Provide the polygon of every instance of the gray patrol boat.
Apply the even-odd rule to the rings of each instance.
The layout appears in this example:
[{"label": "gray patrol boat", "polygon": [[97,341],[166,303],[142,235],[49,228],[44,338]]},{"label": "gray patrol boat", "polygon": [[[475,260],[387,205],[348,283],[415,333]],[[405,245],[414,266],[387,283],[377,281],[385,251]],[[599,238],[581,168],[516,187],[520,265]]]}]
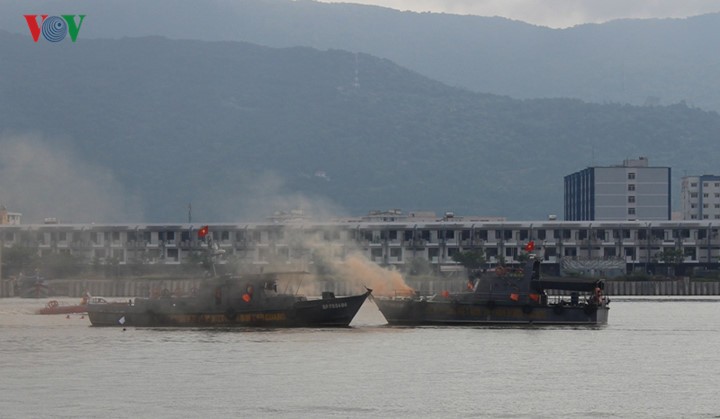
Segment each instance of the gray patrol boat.
[{"label": "gray patrol boat", "polygon": [[388,297],[374,297],[375,302],[390,325],[502,325],[506,324],[571,325],[602,325],[608,322],[609,300],[603,293],[604,281],[595,279],[565,278],[541,279],[540,274],[540,260],[530,260],[524,269],[512,269],[498,268],[493,272],[487,272],[469,281],[467,290],[459,293],[443,292],[432,296]]}]

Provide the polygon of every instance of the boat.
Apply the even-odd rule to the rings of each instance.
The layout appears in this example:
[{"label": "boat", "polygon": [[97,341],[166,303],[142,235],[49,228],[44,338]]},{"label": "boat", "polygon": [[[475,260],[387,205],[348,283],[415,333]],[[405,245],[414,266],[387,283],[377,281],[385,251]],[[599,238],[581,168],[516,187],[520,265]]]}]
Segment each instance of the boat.
[{"label": "boat", "polygon": [[40,314],[49,315],[54,314],[62,314],[87,313],[87,306],[89,302],[100,303],[107,302],[103,297],[93,297],[87,292],[83,294],[80,302],[76,304],[73,304],[62,301],[55,300],[51,300],[41,309],[35,313]]},{"label": "boat", "polygon": [[530,259],[524,269],[508,269],[500,267],[480,275],[469,281],[466,291],[450,293],[446,291],[430,296],[412,295],[408,296],[374,297],[375,303],[390,325],[550,325],[602,325],[607,323],[610,301],[603,293],[605,281],[596,279],[564,278],[541,279],[540,274],[540,260]]},{"label": "boat", "polygon": [[333,292],[323,292],[320,299],[309,299],[304,296],[278,292],[277,275],[265,273],[244,275],[239,277],[225,276],[204,279],[200,287],[189,295],[175,296],[165,290],[156,298],[136,298],[123,303],[96,303],[92,301],[88,304],[88,315],[92,326],[179,327],[347,327],[373,290],[368,289],[362,294],[344,297],[336,297]]}]

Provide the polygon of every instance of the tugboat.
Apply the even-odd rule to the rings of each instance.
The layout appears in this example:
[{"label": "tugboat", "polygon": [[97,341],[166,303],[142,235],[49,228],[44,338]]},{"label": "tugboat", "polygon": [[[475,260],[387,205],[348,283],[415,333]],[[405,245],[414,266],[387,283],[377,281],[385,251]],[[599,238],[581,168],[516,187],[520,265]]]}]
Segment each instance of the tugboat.
[{"label": "tugboat", "polygon": [[377,306],[390,325],[530,325],[601,325],[607,323],[610,300],[603,295],[604,285],[603,280],[554,278],[547,281],[540,278],[540,260],[530,260],[525,269],[514,269],[497,268],[494,272],[479,276],[473,281],[469,281],[467,291],[456,293],[443,292],[438,295],[385,298],[374,297]]},{"label": "tugboat", "polygon": [[310,300],[303,296],[279,293],[275,274],[254,274],[236,278],[228,276],[207,279],[192,296],[175,297],[166,292],[158,298],[139,298],[123,303],[89,303],[87,311],[92,326],[182,327],[348,327],[350,323],[372,290],[368,289],[365,293],[346,297],[337,297],[331,292],[323,292],[321,299]]}]

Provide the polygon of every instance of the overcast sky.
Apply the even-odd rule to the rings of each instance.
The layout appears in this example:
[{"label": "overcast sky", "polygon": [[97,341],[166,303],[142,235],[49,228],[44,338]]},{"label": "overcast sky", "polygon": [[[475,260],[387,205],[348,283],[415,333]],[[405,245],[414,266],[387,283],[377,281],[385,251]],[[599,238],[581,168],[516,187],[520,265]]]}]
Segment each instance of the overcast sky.
[{"label": "overcast sky", "polygon": [[[559,28],[572,26],[583,23],[598,23],[621,18],[685,17],[720,11],[720,0],[354,0],[343,2],[377,5],[402,10],[442,12],[457,14],[468,14],[484,16],[500,16],[544,26]],[[328,2],[335,0],[320,0]]]}]

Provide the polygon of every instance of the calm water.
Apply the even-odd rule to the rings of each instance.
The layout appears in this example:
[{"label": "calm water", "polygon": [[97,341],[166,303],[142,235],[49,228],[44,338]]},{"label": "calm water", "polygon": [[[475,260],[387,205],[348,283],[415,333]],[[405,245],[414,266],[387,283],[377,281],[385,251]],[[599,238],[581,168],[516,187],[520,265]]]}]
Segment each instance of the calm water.
[{"label": "calm water", "polygon": [[684,301],[617,300],[611,304],[610,324],[602,328],[388,328],[373,303],[367,302],[349,330],[259,330],[115,329],[89,327],[88,318],[34,315],[32,310],[42,307],[46,300],[0,299],[0,417],[142,417],[165,418],[186,417],[389,418],[539,417],[720,418],[720,300]]}]

